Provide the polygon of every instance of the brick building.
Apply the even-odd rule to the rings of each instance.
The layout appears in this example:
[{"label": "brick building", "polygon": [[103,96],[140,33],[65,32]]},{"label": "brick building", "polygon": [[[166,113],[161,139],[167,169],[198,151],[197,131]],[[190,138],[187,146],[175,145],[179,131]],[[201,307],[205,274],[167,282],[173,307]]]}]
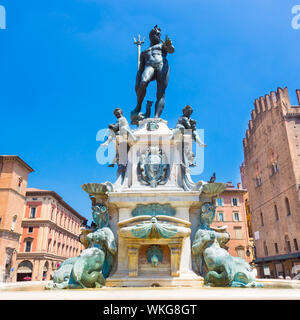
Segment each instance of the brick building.
[{"label": "brick building", "polygon": [[33,170],[30,166],[17,156],[2,155],[0,158],[0,282],[11,281],[11,275],[16,267],[16,255],[19,245],[19,241],[21,236],[22,230],[21,224],[24,212],[25,204],[25,198],[28,176]]},{"label": "brick building", "polygon": [[228,182],[226,190],[216,199],[217,205],[215,218],[212,224],[213,227],[220,227],[225,225],[228,227],[227,230],[230,235],[230,240],[227,244],[228,248],[228,252],[233,256],[238,256],[244,259],[249,262],[252,262],[251,248],[249,245],[249,237],[245,207],[244,198],[245,193],[246,195],[246,190],[242,189],[240,182],[237,188],[234,187],[231,182]]},{"label": "brick building", "polygon": [[71,207],[56,193],[52,191],[28,188],[26,192],[26,203],[24,216],[22,220],[22,233],[20,241],[20,246],[16,257],[17,263],[17,268],[14,276],[14,280],[21,281],[25,279],[37,281],[42,280],[49,280],[60,263],[68,258],[78,256],[85,247],[79,242],[80,228],[82,224],[87,219],[83,217]]},{"label": "brick building", "polygon": [[[255,100],[246,136],[243,141],[244,153],[244,162],[241,167],[243,187],[248,189],[249,195],[252,228],[256,255],[255,263],[258,267],[259,276],[264,277],[295,276],[297,272],[297,265],[300,265],[300,201],[299,197],[300,183],[300,106],[291,106],[287,88],[278,88],[277,91]],[[297,90],[298,103],[300,104],[300,90]]]}]

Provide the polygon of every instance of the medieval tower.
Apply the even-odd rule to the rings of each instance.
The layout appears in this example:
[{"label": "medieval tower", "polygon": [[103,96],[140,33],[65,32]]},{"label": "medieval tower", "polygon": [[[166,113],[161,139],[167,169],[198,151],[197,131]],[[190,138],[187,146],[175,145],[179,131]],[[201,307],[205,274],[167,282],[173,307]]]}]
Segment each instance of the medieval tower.
[{"label": "medieval tower", "polygon": [[287,88],[278,88],[277,91],[255,100],[245,139],[243,139],[244,157],[244,162],[241,167],[243,186],[248,189],[249,195],[252,224],[252,229],[254,236],[254,243],[256,251],[256,263],[258,267],[258,277],[265,277],[294,276],[297,272],[297,264],[300,268],[300,183],[300,90],[296,90],[299,105],[295,106],[291,105]]}]

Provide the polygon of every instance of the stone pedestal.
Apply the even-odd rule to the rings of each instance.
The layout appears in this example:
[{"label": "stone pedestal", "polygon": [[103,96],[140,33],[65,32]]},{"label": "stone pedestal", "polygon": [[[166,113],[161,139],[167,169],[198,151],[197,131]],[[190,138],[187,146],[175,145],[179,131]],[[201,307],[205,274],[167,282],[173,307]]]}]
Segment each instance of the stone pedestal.
[{"label": "stone pedestal", "polygon": [[[134,132],[137,142],[131,146],[128,155],[128,161],[125,174],[121,183],[120,177],[113,186],[113,191],[108,193],[108,207],[114,209],[109,212],[117,212],[117,217],[111,217],[111,222],[118,221],[117,225],[111,228],[118,230],[118,256],[115,271],[106,281],[106,286],[202,286],[202,278],[192,270],[190,232],[191,234],[190,211],[191,206],[199,206],[200,190],[190,191],[185,191],[183,187],[181,166],[182,144],[171,138],[173,133],[168,127],[166,121],[155,119],[145,119]],[[157,218],[162,227],[167,226],[177,232],[174,236],[165,238],[158,235],[147,238],[140,238],[132,234],[132,229],[144,224],[149,226],[153,217]],[[163,259],[155,268],[146,259],[145,253],[150,246],[156,246],[162,251]],[[151,173],[155,177],[156,181],[152,181]],[[149,168],[150,173],[148,177],[146,172]]]}]

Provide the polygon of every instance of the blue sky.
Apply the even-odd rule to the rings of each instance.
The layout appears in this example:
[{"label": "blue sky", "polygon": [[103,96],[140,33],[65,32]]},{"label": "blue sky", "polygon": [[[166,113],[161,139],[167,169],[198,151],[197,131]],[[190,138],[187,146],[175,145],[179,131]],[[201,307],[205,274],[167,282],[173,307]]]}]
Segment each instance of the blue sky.
[{"label": "blue sky", "polygon": [[[144,49],[149,45],[148,33],[156,23],[161,27],[163,39],[166,34],[174,41],[175,53],[167,57],[171,67],[169,84],[166,94],[166,105],[162,117],[168,121],[170,127],[174,127],[183,107],[189,103],[194,109],[193,117],[197,120],[198,127],[205,129],[205,167],[202,175],[193,179],[209,179],[212,173],[216,172],[218,181],[231,181],[235,184],[240,181],[239,167],[243,160],[242,140],[245,134],[255,98],[281,87],[288,86],[292,102],[296,104],[295,89],[299,88],[300,29],[296,30],[291,27],[292,8],[298,2],[285,0],[262,0],[240,1],[235,0],[161,1],[152,0],[148,2],[136,1],[58,0],[0,0],[0,5],[6,6],[7,30],[0,30],[0,119],[0,154],[17,154],[36,170],[29,177],[29,186],[55,191],[80,213],[90,219],[90,201],[87,194],[80,188],[83,183],[94,182],[115,181],[116,170],[99,165],[96,160],[96,153],[100,142],[95,140],[98,130],[115,121],[112,111],[116,107],[121,107],[128,118],[137,101],[134,89],[136,69],[136,49],[132,38],[139,33],[146,38]],[[149,87],[146,99],[154,99],[154,84]]]}]

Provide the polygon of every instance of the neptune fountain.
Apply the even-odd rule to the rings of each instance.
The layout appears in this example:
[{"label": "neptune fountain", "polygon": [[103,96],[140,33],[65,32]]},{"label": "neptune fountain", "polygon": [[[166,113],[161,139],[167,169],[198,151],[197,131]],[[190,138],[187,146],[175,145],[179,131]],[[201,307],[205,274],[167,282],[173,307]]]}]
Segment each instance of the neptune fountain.
[{"label": "neptune fountain", "polygon": [[[223,246],[231,239],[225,228],[217,229],[210,226],[215,214],[215,198],[225,190],[227,184],[214,182],[215,178],[210,181],[194,182],[191,177],[191,167],[195,166],[195,155],[192,147],[194,141],[199,148],[205,147],[198,134],[195,120],[191,118],[193,111],[192,106],[185,106],[175,128],[171,129],[161,117],[165,103],[165,93],[169,76],[167,53],[174,53],[174,46],[168,36],[164,42],[160,40],[161,31],[156,25],[150,32],[150,47],[141,53],[136,82],[137,106],[131,113],[131,124],[138,125],[136,129],[131,128],[121,109],[115,108],[116,123],[109,125],[109,136],[101,147],[103,151],[111,142],[115,142],[116,154],[109,167],[118,166],[116,182],[86,183],[82,187],[88,194],[92,202],[93,225],[82,229],[80,240],[85,248],[78,257],[68,259],[62,263],[54,275],[52,282],[48,285],[48,289],[96,288],[107,287],[145,287],[156,286],[177,287],[181,286],[250,287],[257,286],[255,270],[243,259],[230,256]],[[157,81],[157,101],[155,105],[155,117],[151,118],[151,101],[147,101],[147,112],[141,113],[142,104],[149,81]],[[200,227],[193,222],[199,219]]]}]

